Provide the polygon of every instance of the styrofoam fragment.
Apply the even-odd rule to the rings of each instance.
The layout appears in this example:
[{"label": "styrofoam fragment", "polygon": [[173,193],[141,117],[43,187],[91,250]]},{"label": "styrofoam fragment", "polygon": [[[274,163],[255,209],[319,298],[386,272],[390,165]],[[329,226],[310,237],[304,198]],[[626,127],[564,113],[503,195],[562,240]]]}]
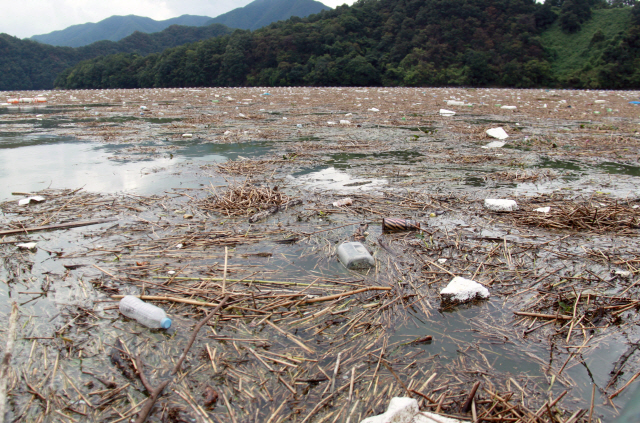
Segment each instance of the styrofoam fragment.
[{"label": "styrofoam fragment", "polygon": [[439,112],[440,115],[445,116],[453,116],[457,113],[455,112],[450,110],[444,109],[440,109]]},{"label": "styrofoam fragment", "polygon": [[471,301],[475,299],[484,299],[489,298],[490,295],[488,289],[482,285],[472,280],[459,277],[454,277],[445,288],[444,288],[439,292],[443,300],[447,302],[458,303],[462,303]]},{"label": "styrofoam fragment", "polygon": [[37,243],[35,242],[31,242],[29,243],[22,243],[15,245],[19,248],[25,250],[32,250],[36,249]]},{"label": "styrofoam fragment", "polygon": [[343,125],[349,125],[351,122],[348,120],[340,120],[340,124]]},{"label": "styrofoam fragment", "polygon": [[501,140],[508,138],[508,135],[501,126],[496,128],[491,128],[486,131],[487,135],[488,135],[494,138]]},{"label": "styrofoam fragment", "polygon": [[594,102],[595,104],[599,104],[606,103],[606,100],[595,100]]},{"label": "styrofoam fragment", "polygon": [[484,149],[499,148],[503,147],[506,143],[502,141],[494,141],[482,147],[480,147]]},{"label": "styrofoam fragment", "polygon": [[28,204],[32,202],[38,203],[43,202],[47,199],[46,198],[41,196],[33,196],[23,199],[19,200],[18,205],[22,206]]},{"label": "styrofoam fragment", "polygon": [[193,136],[194,135],[190,133],[186,133],[181,136],[184,138],[192,138]]},{"label": "styrofoam fragment", "polygon": [[336,122],[332,121],[327,121],[327,125],[336,125]]},{"label": "styrofoam fragment", "polygon": [[447,100],[447,105],[450,106],[464,106],[465,104],[465,102],[463,101],[451,100]]},{"label": "styrofoam fragment", "polygon": [[371,108],[369,109],[368,110],[368,111],[375,112],[379,112],[379,109],[375,108]]},{"label": "styrofoam fragment", "polygon": [[412,398],[400,397],[393,397],[390,401],[389,405],[385,413],[375,416],[369,417],[361,421],[361,423],[410,423],[413,421],[414,417],[419,411],[417,400]]},{"label": "styrofoam fragment", "polygon": [[534,211],[542,213],[549,213],[550,211],[550,207],[546,206],[548,207],[544,207],[536,208]]},{"label": "styrofoam fragment", "polygon": [[495,211],[513,211],[519,209],[515,200],[499,199],[485,199],[484,204],[485,208]]},{"label": "styrofoam fragment", "polygon": [[504,105],[505,106],[501,106],[501,109],[511,110],[515,110],[517,108],[516,106],[512,106]]}]

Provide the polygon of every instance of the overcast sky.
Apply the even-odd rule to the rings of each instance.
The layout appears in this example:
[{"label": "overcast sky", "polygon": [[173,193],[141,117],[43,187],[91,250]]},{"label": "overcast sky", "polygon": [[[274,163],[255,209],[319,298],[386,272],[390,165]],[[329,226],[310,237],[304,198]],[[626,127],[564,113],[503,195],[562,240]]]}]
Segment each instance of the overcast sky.
[{"label": "overcast sky", "polygon": [[[47,33],[66,28],[72,25],[90,22],[97,22],[113,15],[127,15],[131,14],[149,17],[156,20],[163,20],[186,14],[214,17],[239,7],[249,4],[252,0],[0,0],[4,17],[0,23],[0,33],[4,33],[21,38],[26,38],[34,35]],[[353,4],[355,0],[319,0],[331,8],[343,4]]]}]

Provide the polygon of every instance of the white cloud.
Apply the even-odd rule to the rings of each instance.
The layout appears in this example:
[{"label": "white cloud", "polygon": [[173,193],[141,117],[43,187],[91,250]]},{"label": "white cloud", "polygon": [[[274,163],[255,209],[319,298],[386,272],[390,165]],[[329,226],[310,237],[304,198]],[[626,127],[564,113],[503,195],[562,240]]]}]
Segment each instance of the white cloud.
[{"label": "white cloud", "polygon": [[[21,38],[26,38],[34,35],[47,33],[74,25],[92,22],[97,22],[114,15],[127,15],[131,14],[149,17],[156,20],[163,20],[186,14],[215,17],[234,9],[248,4],[253,0],[97,0],[0,0],[4,18],[0,23],[0,33],[4,33]],[[330,7],[334,7],[344,4],[353,4],[356,0],[325,0],[321,2]]]}]

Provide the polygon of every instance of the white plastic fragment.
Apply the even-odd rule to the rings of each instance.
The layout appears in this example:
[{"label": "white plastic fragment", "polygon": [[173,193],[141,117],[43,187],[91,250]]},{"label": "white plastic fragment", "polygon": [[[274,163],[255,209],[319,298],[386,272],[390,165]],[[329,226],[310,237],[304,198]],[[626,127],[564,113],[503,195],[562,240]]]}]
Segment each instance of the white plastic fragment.
[{"label": "white plastic fragment", "polygon": [[616,270],[615,273],[615,275],[617,275],[621,277],[626,278],[630,277],[633,274],[629,271],[620,270]]},{"label": "white plastic fragment", "polygon": [[343,125],[350,125],[351,122],[348,120],[340,120],[340,124]]},{"label": "white plastic fragment", "polygon": [[445,264],[447,261],[447,259],[445,258],[441,258],[437,260],[439,264]]},{"label": "white plastic fragment", "polygon": [[505,106],[501,106],[501,109],[511,110],[515,110],[517,108],[516,106],[512,106],[504,105]]},{"label": "white plastic fragment", "polygon": [[445,288],[443,288],[440,292],[443,301],[453,303],[463,303],[471,301],[475,299],[484,299],[489,298],[490,294],[487,288],[475,281],[459,277],[454,277]]},{"label": "white plastic fragment", "polygon": [[186,133],[181,136],[184,138],[192,138],[193,136],[194,135],[190,133]]},{"label": "white plastic fragment", "polygon": [[492,136],[490,137],[496,138],[500,140],[503,140],[509,137],[505,130],[501,127],[496,127],[498,128],[493,128],[489,129],[486,131],[487,135]]},{"label": "white plastic fragment", "polygon": [[503,147],[506,143],[502,141],[494,141],[482,147],[480,147],[484,149],[499,148]]},{"label": "white plastic fragment", "polygon": [[371,108],[369,109],[368,110],[368,111],[375,112],[379,112],[379,109],[375,108]]},{"label": "white plastic fragment", "polygon": [[595,100],[594,103],[597,104],[601,104],[606,103],[606,100]]},{"label": "white plastic fragment", "polygon": [[327,121],[327,125],[336,125],[336,122],[332,121]]},{"label": "white plastic fragment", "polygon": [[444,109],[440,109],[439,112],[440,115],[445,116],[453,116],[457,113],[455,112],[450,110]]},{"label": "white plastic fragment", "polygon": [[22,206],[28,204],[32,202],[37,203],[43,202],[46,200],[45,197],[39,196],[33,196],[23,199],[19,200],[18,205]]},{"label": "white plastic fragment", "polygon": [[499,199],[485,199],[484,204],[485,208],[495,211],[513,211],[519,209],[515,200]]},{"label": "white plastic fragment", "polygon": [[465,102],[463,101],[451,100],[447,100],[447,106],[464,106],[465,104]]},{"label": "white plastic fragment", "polygon": [[348,205],[352,205],[353,201],[350,197],[346,197],[348,198],[344,198],[335,202],[333,202],[333,206],[336,207],[340,207]]},{"label": "white plastic fragment", "polygon": [[37,245],[37,243],[35,242],[31,242],[29,243],[22,243],[15,245],[19,248],[25,250],[35,250]]},{"label": "white plastic fragment", "polygon": [[395,397],[390,400],[390,402],[386,412],[377,416],[368,417],[360,422],[362,423],[409,423],[413,422],[414,417],[419,411],[417,400],[412,398],[400,397]]},{"label": "white plastic fragment", "polygon": [[534,211],[542,213],[549,213],[550,211],[550,207],[548,206],[546,207],[544,207],[536,208]]}]

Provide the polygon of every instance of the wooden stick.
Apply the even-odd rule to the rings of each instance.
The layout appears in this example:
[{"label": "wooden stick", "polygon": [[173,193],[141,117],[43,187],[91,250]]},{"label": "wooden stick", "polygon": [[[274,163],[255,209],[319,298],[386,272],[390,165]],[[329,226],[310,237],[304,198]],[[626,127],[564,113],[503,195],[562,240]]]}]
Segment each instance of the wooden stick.
[{"label": "wooden stick", "polygon": [[299,339],[283,330],[274,324],[269,320],[267,319],[265,322],[278,331],[286,337],[290,339],[297,344],[302,348],[308,352],[312,354],[316,351],[308,347],[301,341]]},{"label": "wooden stick", "polygon": [[[244,278],[242,279],[231,279],[227,278],[227,281],[236,283],[237,282],[247,281],[247,283],[256,283],[267,284],[282,285],[301,286],[308,287],[312,285],[311,283],[290,282],[286,281],[279,281],[261,280]],[[175,280],[191,280],[214,281],[223,281],[223,278],[193,277],[176,277]],[[336,288],[332,285],[313,284],[315,287],[319,287]],[[154,276],[153,279],[168,279],[171,277],[161,276]]]},{"label": "wooden stick", "polygon": [[193,331],[189,341],[182,355],[176,364],[172,372],[174,376],[180,368],[197,336],[199,331],[222,307],[229,299],[229,295],[225,295],[225,296],[215,309],[210,312],[205,318],[200,321]]},{"label": "wooden stick", "polygon": [[590,407],[589,412],[588,423],[592,423],[592,419],[594,407],[594,403],[596,386],[595,383],[592,386],[592,391]]},{"label": "wooden stick", "polygon": [[12,309],[9,321],[9,328],[7,336],[7,342],[2,361],[0,365],[0,422],[4,423],[5,411],[6,411],[7,391],[7,386],[9,379],[9,370],[11,367],[11,361],[17,329],[18,311],[17,303],[13,302],[12,305]]},{"label": "wooden stick", "polygon": [[228,252],[228,248],[229,247],[225,246],[224,269],[223,272],[223,279],[222,294],[225,295],[226,293],[226,286],[227,268]]},{"label": "wooden stick", "polygon": [[118,219],[100,219],[98,220],[85,221],[77,222],[72,222],[61,224],[42,226],[0,231],[0,236],[8,235],[21,234],[27,234],[31,232],[41,231],[45,230],[64,229],[86,226],[112,222]]},{"label": "wooden stick", "polygon": [[480,385],[480,381],[476,381],[471,390],[465,403],[462,408],[462,412],[465,413],[469,412],[470,408],[471,410],[471,405],[477,391]]},{"label": "wooden stick", "polygon": [[[173,297],[161,296],[139,295],[134,296],[142,300],[157,301],[168,301],[180,303],[190,304],[199,306],[218,307],[220,304],[205,302],[189,299]],[[112,295],[111,298],[115,300],[118,300],[124,297],[123,295]]]},{"label": "wooden stick", "polygon": [[545,314],[536,313],[524,312],[514,312],[515,315],[524,316],[543,318],[552,319],[568,320],[572,320],[574,318],[571,316],[557,314],[559,315]]},{"label": "wooden stick", "polygon": [[618,395],[626,389],[634,380],[640,376],[640,371],[639,371],[631,377],[631,379],[622,387],[611,395],[609,398],[612,399]]}]

